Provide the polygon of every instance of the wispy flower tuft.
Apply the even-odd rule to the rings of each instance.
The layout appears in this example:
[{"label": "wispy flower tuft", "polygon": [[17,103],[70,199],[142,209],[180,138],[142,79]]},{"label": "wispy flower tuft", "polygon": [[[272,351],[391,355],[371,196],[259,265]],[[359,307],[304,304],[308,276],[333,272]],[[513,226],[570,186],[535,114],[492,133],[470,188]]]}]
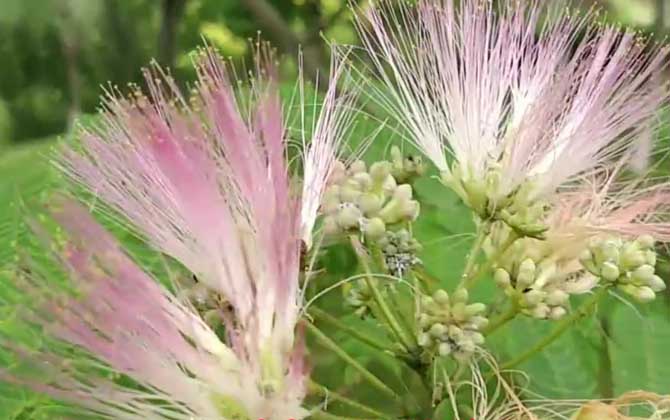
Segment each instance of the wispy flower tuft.
[{"label": "wispy flower tuft", "polygon": [[[302,407],[307,375],[302,338],[295,333],[302,302],[302,290],[299,281],[301,242],[311,240],[319,201],[345,131],[349,107],[342,107],[334,87],[328,90],[311,142],[303,139],[304,175],[310,183],[300,193],[287,162],[288,140],[280,97],[275,85],[270,54],[259,55],[255,80],[241,85],[243,100],[232,86],[227,66],[213,51],[205,50],[197,58],[195,96],[186,101],[172,79],[158,68],[146,72],[149,97],[137,92],[128,99],[109,92],[99,122],[81,132],[81,144],[66,147],[59,162],[66,174],[97,196],[117,218],[131,225],[155,248],[182,263],[210,290],[224,296],[232,307],[232,314],[220,311],[220,322],[225,325],[227,339],[224,344],[194,312],[179,302],[127,259],[117,245],[79,208],[67,203],[59,219],[81,244],[65,262],[85,289],[81,300],[67,298],[53,313],[76,312],[78,333],[89,338],[85,342],[71,331],[55,337],[85,349],[115,370],[163,395],[178,408],[148,410],[149,402],[138,405],[113,385],[109,395],[101,391],[110,381],[84,389],[83,381],[61,375],[59,380],[72,381],[64,395],[58,386],[45,387],[35,382],[28,383],[37,389],[76,402],[76,392],[95,402],[90,409],[105,405],[105,413],[117,419],[117,413],[153,414],[155,418],[230,418],[302,419],[308,412]],[[53,330],[69,329],[69,318],[54,317]],[[331,74],[333,85],[342,71],[338,66]],[[129,306],[141,304],[142,312]]]},{"label": "wispy flower tuft", "polygon": [[668,48],[654,45],[634,33],[595,22],[596,12],[578,15],[551,2],[505,0],[498,6],[489,1],[470,0],[461,2],[423,0],[415,7],[382,0],[358,14],[357,24],[377,76],[366,88],[408,133],[409,138],[442,172],[443,180],[457,191],[467,203],[482,215],[506,204],[505,199],[530,180],[537,195],[546,195],[574,177],[593,172],[604,162],[621,155],[637,137],[654,131],[654,118],[670,96],[667,85],[660,81],[662,70],[668,66]]}]

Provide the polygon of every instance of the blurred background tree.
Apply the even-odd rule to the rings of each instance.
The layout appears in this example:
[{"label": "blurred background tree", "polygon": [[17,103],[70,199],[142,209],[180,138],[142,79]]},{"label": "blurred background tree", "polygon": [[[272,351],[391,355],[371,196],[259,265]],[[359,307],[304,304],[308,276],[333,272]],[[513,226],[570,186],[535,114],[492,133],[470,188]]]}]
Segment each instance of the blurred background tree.
[{"label": "blurred background tree", "polygon": [[[329,56],[327,42],[356,43],[355,32],[351,24],[347,0],[1,0],[0,9],[0,144],[16,143],[64,133],[78,114],[94,112],[102,86],[108,82],[123,88],[127,83],[141,81],[141,68],[153,59],[170,68],[180,82],[184,83],[192,78],[189,55],[205,40],[220,49],[223,55],[239,59],[248,58],[250,50],[248,39],[257,39],[259,30],[262,38],[270,41],[287,57],[295,57],[299,48],[303,48],[306,73],[314,77],[318,69],[326,68]],[[611,17],[647,32],[664,34],[670,12],[669,0],[602,0]],[[587,5],[594,0],[583,0]],[[362,6],[368,0],[359,0]]]}]

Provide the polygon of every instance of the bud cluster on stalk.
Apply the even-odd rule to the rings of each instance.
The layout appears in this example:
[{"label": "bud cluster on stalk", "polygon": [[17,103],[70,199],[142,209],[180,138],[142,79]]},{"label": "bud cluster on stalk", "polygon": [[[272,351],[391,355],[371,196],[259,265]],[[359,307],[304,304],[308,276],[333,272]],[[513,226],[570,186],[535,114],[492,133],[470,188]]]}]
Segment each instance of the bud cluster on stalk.
[{"label": "bud cluster on stalk", "polygon": [[411,183],[416,178],[425,174],[426,170],[426,165],[423,161],[421,155],[403,155],[399,147],[397,146],[393,146],[390,151],[391,161],[391,174],[398,183]]},{"label": "bud cluster on stalk", "polygon": [[449,172],[442,173],[441,178],[442,183],[452,188],[471,209],[483,220],[501,220],[521,236],[528,237],[541,238],[547,228],[542,222],[546,215],[548,208],[547,203],[536,198],[536,184],[530,180],[526,182],[508,194],[501,194],[502,186],[502,174],[499,163],[491,162],[488,171],[484,177],[478,177],[471,175],[458,164],[454,164]]},{"label": "bud cluster on stalk", "polygon": [[[513,245],[505,252],[499,260],[494,272],[494,281],[517,306],[523,314],[538,319],[548,319],[555,320],[564,316],[568,312],[570,295],[588,292],[596,285],[597,279],[582,270],[578,263],[559,259],[552,251],[548,243],[538,239],[526,237],[515,241]],[[485,246],[486,253],[490,255],[495,253],[500,244],[508,240],[508,235],[513,234],[508,226],[501,225],[492,231]]]},{"label": "bud cluster on stalk", "polygon": [[[352,308],[353,308],[355,314],[362,318],[369,314],[372,302],[373,302],[373,294],[366,280],[356,280],[350,284],[346,290],[345,304]],[[374,278],[367,281],[377,282]]]},{"label": "bud cluster on stalk", "polygon": [[654,248],[654,239],[649,235],[643,235],[634,240],[628,240],[614,237],[594,239],[581,256],[580,260],[585,269],[605,282],[614,285],[620,290],[641,302],[648,302],[654,299],[657,293],[666,288],[665,282],[655,273],[656,255]]},{"label": "bud cluster on stalk", "polygon": [[329,185],[324,193],[322,204],[322,211],[325,216],[323,220],[325,234],[338,234],[356,232],[362,232],[367,239],[376,240],[384,236],[387,226],[415,220],[419,213],[420,207],[418,202],[412,198],[413,194],[411,184],[399,184],[391,173],[394,167],[393,163],[386,161],[375,162],[368,168],[364,162],[359,160],[346,167],[343,163],[338,162],[333,169],[329,181]]},{"label": "bud cluster on stalk", "polygon": [[388,231],[376,242],[383,253],[385,269],[394,276],[401,277],[414,266],[421,264],[421,260],[417,257],[417,253],[422,249],[421,245],[411,234],[407,229],[401,229],[397,231]]},{"label": "bud cluster on stalk", "polygon": [[462,361],[467,360],[475,351],[478,346],[484,343],[484,337],[479,331],[488,324],[488,319],[483,315],[486,309],[485,305],[481,303],[474,303],[468,304],[468,293],[466,289],[462,288],[455,291],[451,296],[444,290],[438,290],[430,296],[423,296],[420,302],[418,325],[420,330],[418,336],[418,343],[424,350],[424,357],[430,358],[436,355],[443,356],[452,356],[456,359]]}]

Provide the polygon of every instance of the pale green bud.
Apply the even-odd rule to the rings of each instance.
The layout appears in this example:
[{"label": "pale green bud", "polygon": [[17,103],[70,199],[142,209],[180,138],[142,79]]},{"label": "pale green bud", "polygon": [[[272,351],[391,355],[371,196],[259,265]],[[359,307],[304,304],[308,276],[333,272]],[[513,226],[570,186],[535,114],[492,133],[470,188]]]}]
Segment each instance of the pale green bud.
[{"label": "pale green bud", "polygon": [[605,261],[610,261],[618,263],[619,259],[619,248],[617,242],[612,240],[606,240],[602,245],[600,249],[602,257]]},{"label": "pale green bud", "polygon": [[448,328],[448,334],[452,339],[456,340],[460,339],[463,335],[463,330],[455,325],[450,325]]},{"label": "pale green bud", "polygon": [[365,162],[361,160],[357,160],[351,164],[349,169],[352,174],[360,173],[362,172],[366,172],[366,166]]},{"label": "pale green bud", "polygon": [[447,333],[448,328],[444,324],[438,323],[434,323],[431,327],[429,331],[430,335],[434,337],[439,338],[443,336]]},{"label": "pale green bud", "polygon": [[594,262],[594,258],[593,253],[588,249],[584,249],[581,253],[579,257],[580,262],[588,271],[595,275],[598,275],[598,270]]},{"label": "pale green bud", "polygon": [[424,313],[421,313],[418,320],[420,328],[425,328],[432,324],[432,320],[431,317]]},{"label": "pale green bud", "polygon": [[381,162],[376,162],[371,165],[369,171],[370,175],[375,183],[380,183],[384,181],[389,174],[390,176],[391,168],[391,163],[386,161],[379,161]]},{"label": "pale green bud", "polygon": [[387,196],[392,196],[395,191],[397,188],[397,184],[396,180],[392,176],[388,176],[383,182],[381,186],[383,193]]},{"label": "pale green bud", "polygon": [[566,315],[567,312],[565,308],[561,306],[556,306],[552,308],[550,313],[549,316],[552,320],[557,320],[561,318]]},{"label": "pale green bud", "polygon": [[530,306],[534,306],[540,303],[544,299],[545,293],[539,290],[531,290],[523,294],[523,298],[527,305]]},{"label": "pale green bud", "polygon": [[338,211],[336,217],[337,224],[344,229],[349,229],[359,226],[359,221],[363,216],[360,210],[356,206],[352,205],[342,205]]},{"label": "pale green bud", "polygon": [[663,280],[663,279],[656,275],[654,275],[647,283],[648,286],[655,292],[660,292],[666,289],[666,284]]},{"label": "pale green bud", "polygon": [[401,202],[408,201],[412,199],[412,189],[411,185],[407,184],[403,184],[398,186],[395,190],[393,197],[397,200]]},{"label": "pale green bud", "polygon": [[649,287],[645,286],[641,286],[643,287],[638,287],[636,291],[633,295],[639,302],[644,303],[649,302],[655,299],[656,296],[654,291]]},{"label": "pale green bud", "polygon": [[432,297],[428,296],[424,296],[421,298],[421,302],[422,306],[427,308],[434,307],[435,305],[435,303]]},{"label": "pale green bud", "polygon": [[494,280],[499,287],[504,288],[505,288],[511,285],[511,281],[509,273],[504,269],[502,268],[497,268],[494,273]]},{"label": "pale green bud", "polygon": [[527,258],[520,264],[517,277],[517,288],[522,290],[533,284],[535,279],[535,274],[536,266],[533,260]]},{"label": "pale green bud", "polygon": [[642,235],[636,239],[636,242],[643,248],[650,249],[654,247],[655,243],[655,239],[650,235]]},{"label": "pale green bud", "polygon": [[411,221],[416,220],[420,212],[420,206],[419,202],[414,200],[410,200],[403,205],[401,211],[404,219]]},{"label": "pale green bud", "polygon": [[386,227],[383,221],[379,218],[374,217],[376,218],[364,219],[365,221],[361,223],[361,231],[369,238],[374,240],[383,236],[386,231]]},{"label": "pale green bud", "polygon": [[422,347],[426,347],[430,345],[432,341],[432,340],[429,334],[423,332],[418,334],[417,339],[418,344]]},{"label": "pale green bud", "polygon": [[554,306],[562,305],[566,304],[569,299],[569,294],[562,290],[554,290],[549,293],[546,299],[547,304]]},{"label": "pale green bud", "polygon": [[551,312],[551,310],[548,305],[542,304],[541,304],[533,308],[531,312],[531,316],[538,319],[544,319],[548,318]]},{"label": "pale green bud", "polygon": [[455,302],[459,302],[463,303],[467,301],[469,297],[467,289],[463,288],[459,288],[452,294],[452,298]]},{"label": "pale green bud", "polygon": [[473,333],[472,333],[470,337],[473,344],[478,345],[480,345],[484,343],[485,341],[484,337],[481,333],[475,332]]},{"label": "pale green bud", "polygon": [[435,302],[441,305],[447,305],[449,302],[449,297],[448,293],[444,290],[443,289],[439,289],[433,294],[433,298]]},{"label": "pale green bud", "polygon": [[477,329],[481,329],[485,327],[489,324],[489,320],[485,317],[481,316],[473,316],[469,321],[473,326],[473,327]]},{"label": "pale green bud", "polygon": [[613,282],[617,280],[620,276],[620,272],[618,266],[613,263],[609,262],[603,262],[601,269],[601,274],[602,278],[608,281]]},{"label": "pale green bud", "polygon": [[650,265],[655,266],[657,261],[657,255],[655,251],[653,250],[648,250],[646,251],[645,252],[645,263]]},{"label": "pale green bud", "polygon": [[631,251],[623,253],[621,261],[624,267],[629,268],[636,267],[646,263],[647,259],[646,256],[646,252],[639,250],[631,250]]},{"label": "pale green bud", "polygon": [[341,187],[340,192],[340,198],[342,202],[354,203],[363,193],[357,188],[348,184]]},{"label": "pale green bud", "polygon": [[469,317],[483,313],[486,309],[486,305],[482,303],[472,303],[474,304],[467,305],[465,308],[465,315]]},{"label": "pale green bud", "polygon": [[458,342],[458,346],[460,347],[460,351],[464,353],[469,354],[473,353],[476,349],[476,346],[474,342],[470,340],[466,340]]},{"label": "pale green bud", "polygon": [[363,172],[359,173],[357,173],[353,175],[352,179],[356,181],[362,191],[367,191],[371,189],[373,181],[371,176],[367,173]]},{"label": "pale green bud", "polygon": [[655,271],[654,267],[650,265],[644,264],[635,269],[632,273],[632,277],[635,283],[641,284],[645,284],[649,282],[653,277],[655,275]]},{"label": "pale green bud", "polygon": [[357,203],[362,212],[367,215],[372,215],[376,213],[381,209],[383,205],[383,201],[378,195],[371,193],[363,193],[358,198]]},{"label": "pale green bud", "polygon": [[[452,304],[451,312],[453,317],[456,321],[462,321],[466,320],[468,316],[466,315],[465,310],[465,303],[461,302],[457,302],[457,303]],[[455,302],[455,297],[454,300]]]},{"label": "pale green bud", "polygon": [[447,356],[452,353],[452,349],[449,343],[442,342],[438,347],[438,352],[440,356]]}]

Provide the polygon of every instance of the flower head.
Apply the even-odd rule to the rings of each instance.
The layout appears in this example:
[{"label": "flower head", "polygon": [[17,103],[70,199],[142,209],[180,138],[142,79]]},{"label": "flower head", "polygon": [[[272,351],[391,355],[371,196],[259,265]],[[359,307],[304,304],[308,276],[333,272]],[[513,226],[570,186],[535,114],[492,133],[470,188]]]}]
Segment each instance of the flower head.
[{"label": "flower head", "polygon": [[[92,338],[84,344],[70,334],[56,337],[84,348],[116,370],[166,394],[202,418],[303,418],[307,412],[301,407],[307,373],[300,338],[294,335],[301,307],[302,291],[299,281],[301,242],[311,236],[320,198],[337,155],[347,118],[333,87],[329,88],[311,143],[304,140],[303,167],[310,184],[299,191],[287,163],[288,136],[271,66],[260,58],[256,77],[247,87],[251,93],[245,102],[238,97],[230,82],[225,63],[209,49],[198,56],[196,94],[189,102],[181,96],[172,79],[158,69],[146,73],[150,96],[139,93],[128,99],[109,93],[98,124],[82,131],[81,145],[66,147],[59,162],[67,174],[102,200],[115,215],[143,235],[151,246],[179,261],[209,289],[225,297],[232,307],[232,314],[220,313],[228,337],[225,344],[201,321],[130,262],[106,234],[74,206],[68,205],[61,219],[81,242],[100,241],[116,251],[112,256],[104,249],[87,249],[74,268],[86,288],[81,305],[90,305],[91,314],[80,313],[82,333]],[[142,278],[140,286],[153,293],[138,301],[155,319],[148,316],[135,328],[126,304],[135,304],[134,277]],[[133,278],[117,268],[99,280],[97,262],[123,260],[122,269],[132,270]],[[153,364],[183,368],[184,372],[161,370],[157,380],[136,370]],[[148,342],[156,327],[160,337],[192,344],[195,349]],[[87,317],[97,318],[96,304],[110,310],[102,324],[87,325]],[[93,337],[98,332],[103,335],[123,332],[123,342]],[[164,389],[182,385],[185,399],[191,392],[202,400],[182,401],[181,390]],[[71,311],[80,303],[68,298],[59,310]],[[110,404],[126,409],[127,402],[110,399]],[[125,359],[137,360],[138,366],[125,369]],[[99,399],[97,387],[86,395]],[[342,72],[338,66],[331,74],[335,78]],[[199,342],[202,337],[215,351]],[[96,295],[98,283],[104,292]]]},{"label": "flower head", "polygon": [[590,22],[592,14],[578,15],[559,7],[545,6],[551,2],[506,0],[499,7],[488,1],[420,1],[416,8],[382,0],[367,11],[358,13],[357,25],[379,78],[369,88],[380,104],[396,118],[411,140],[440,170],[444,181],[483,217],[505,207],[520,187],[531,182],[534,195],[543,197],[575,177],[593,172],[601,164],[622,154],[639,134],[647,134],[660,107],[666,105],[670,94],[659,78],[668,61],[667,48],[651,45],[632,32]]}]

